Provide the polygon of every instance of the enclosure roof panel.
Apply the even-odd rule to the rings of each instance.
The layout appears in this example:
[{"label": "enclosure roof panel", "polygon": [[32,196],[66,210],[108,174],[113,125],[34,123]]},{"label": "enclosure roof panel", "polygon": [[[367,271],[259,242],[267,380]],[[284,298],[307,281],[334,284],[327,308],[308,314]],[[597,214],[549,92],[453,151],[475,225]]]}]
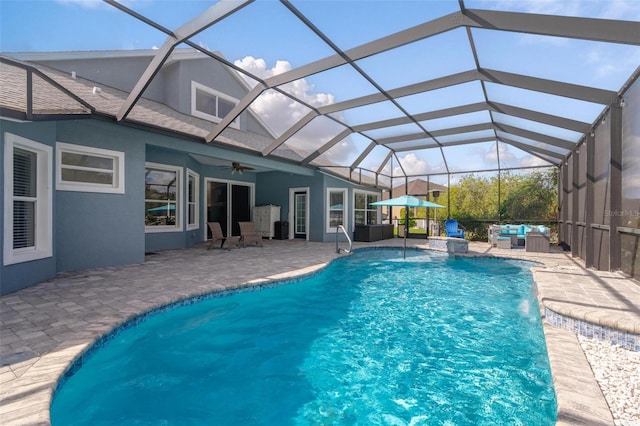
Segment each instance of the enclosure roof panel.
[{"label": "enclosure roof panel", "polygon": [[[104,114],[121,121],[163,128],[206,144],[230,146],[261,157],[285,160],[349,178],[360,168],[370,181],[395,176],[420,177],[445,173],[515,168],[530,164],[557,164],[579,145],[610,108],[618,108],[626,85],[640,73],[640,7],[615,8],[609,2],[561,1],[436,0],[425,2],[398,0],[324,2],[319,0],[122,2],[107,0],[103,2],[12,2],[4,4],[0,22],[0,50],[18,63],[3,61],[2,78],[34,87],[27,97],[9,94],[2,101],[3,115],[46,116]],[[223,65],[247,90],[218,124],[183,114],[145,98],[145,93],[164,67],[195,56]],[[145,57],[146,67],[136,72],[136,83],[128,90],[104,88],[100,99],[84,93],[95,85],[90,78],[72,79],[54,67],[63,57]],[[236,122],[242,114],[252,114],[272,137],[237,130]],[[54,94],[62,100],[57,108],[48,96]],[[19,19],[27,13],[32,19]]]}]

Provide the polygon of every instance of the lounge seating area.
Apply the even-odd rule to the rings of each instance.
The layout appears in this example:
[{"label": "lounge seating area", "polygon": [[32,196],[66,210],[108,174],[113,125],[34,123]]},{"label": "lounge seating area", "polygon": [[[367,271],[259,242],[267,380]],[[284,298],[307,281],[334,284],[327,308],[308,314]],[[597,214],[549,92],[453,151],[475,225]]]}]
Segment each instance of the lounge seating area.
[{"label": "lounge seating area", "polygon": [[372,242],[381,240],[390,239],[394,237],[394,225],[390,224],[378,224],[376,225],[356,225],[354,228],[354,241],[365,242]]},{"label": "lounge seating area", "polygon": [[263,247],[262,235],[257,232],[256,223],[254,222],[238,222],[240,229],[240,242],[244,248],[249,244],[255,244],[256,246]]},{"label": "lounge seating area", "polygon": [[465,236],[465,230],[460,227],[457,220],[453,219],[449,219],[445,221],[445,229],[447,237],[464,238]]},{"label": "lounge seating area", "polygon": [[226,237],[224,236],[219,222],[208,222],[207,224],[211,232],[211,236],[210,243],[207,250],[210,250],[219,240],[220,244],[220,248],[224,248],[225,242],[227,243],[227,250],[230,250],[230,246],[235,245],[238,249],[240,246],[240,236],[232,236]]},{"label": "lounge seating area", "polygon": [[550,245],[549,241],[550,229],[544,225],[508,224],[503,225],[490,225],[488,233],[488,242],[494,247],[506,249],[510,249],[514,247],[524,247],[527,252],[549,252]]},{"label": "lounge seating area", "polygon": [[215,246],[217,242],[221,242],[219,248],[225,248],[225,242],[227,250],[231,250],[231,244],[238,248],[243,247],[247,247],[248,244],[254,244],[259,247],[263,247],[262,235],[257,232],[256,226],[256,222],[238,222],[240,229],[241,236],[224,236],[219,222],[208,222],[207,224],[211,232],[211,237],[207,250],[209,250]]}]

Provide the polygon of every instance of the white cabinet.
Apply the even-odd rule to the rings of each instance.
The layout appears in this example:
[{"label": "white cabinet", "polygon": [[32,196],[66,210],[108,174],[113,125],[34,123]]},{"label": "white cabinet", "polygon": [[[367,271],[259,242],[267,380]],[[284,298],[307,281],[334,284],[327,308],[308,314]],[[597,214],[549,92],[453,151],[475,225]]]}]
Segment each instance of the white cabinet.
[{"label": "white cabinet", "polygon": [[254,209],[254,221],[256,224],[256,231],[263,237],[273,238],[275,234],[275,222],[280,221],[280,206],[270,205],[264,206],[256,206]]}]

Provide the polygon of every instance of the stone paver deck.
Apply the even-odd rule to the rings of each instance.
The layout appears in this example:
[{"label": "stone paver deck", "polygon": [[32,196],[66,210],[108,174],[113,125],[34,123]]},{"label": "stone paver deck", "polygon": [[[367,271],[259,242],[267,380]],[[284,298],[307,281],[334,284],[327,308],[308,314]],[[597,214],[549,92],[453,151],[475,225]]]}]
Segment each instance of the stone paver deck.
[{"label": "stone paver deck", "polygon": [[[148,255],[144,264],[61,274],[58,278],[0,298],[0,425],[30,425],[49,424],[49,408],[56,383],[70,363],[98,338],[124,321],[146,311],[186,297],[300,275],[320,269],[337,256],[334,243],[315,243],[287,240],[265,240],[264,247],[206,251],[206,245]],[[587,270],[567,253],[527,253],[522,250],[503,250],[489,247],[487,243],[470,243],[471,255],[494,255],[538,261],[540,265],[533,268],[540,299],[543,306],[559,314],[636,333],[640,331],[640,287],[637,282],[613,273],[603,273]],[[613,424],[611,415],[574,333],[545,324],[544,328],[558,402],[558,424]],[[356,243],[354,247],[401,245],[403,240],[394,239],[372,243]],[[409,239],[408,246],[426,247],[425,240]]]}]

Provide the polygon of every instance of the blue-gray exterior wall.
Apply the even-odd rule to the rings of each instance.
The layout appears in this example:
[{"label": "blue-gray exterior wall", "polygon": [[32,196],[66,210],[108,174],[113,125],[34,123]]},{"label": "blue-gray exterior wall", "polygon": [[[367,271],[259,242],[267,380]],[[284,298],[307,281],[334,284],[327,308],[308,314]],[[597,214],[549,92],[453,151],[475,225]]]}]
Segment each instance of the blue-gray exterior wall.
[{"label": "blue-gray exterior wall", "polygon": [[[360,189],[368,191],[373,190],[322,173],[316,172],[314,176],[298,176],[280,172],[271,172],[267,173],[260,173],[256,185],[256,205],[265,205],[269,204],[281,206],[281,220],[289,221],[289,189],[302,187],[309,188],[309,220],[308,229],[310,241],[329,242],[335,241],[336,236],[334,231],[327,231],[326,226],[327,217],[326,200],[328,188],[343,188],[347,189],[348,218],[345,227],[352,236],[353,209],[352,202],[355,190]],[[346,241],[345,235],[339,234],[339,241]]]},{"label": "blue-gray exterior wall", "polygon": [[[247,92],[247,88],[235,77],[221,63],[209,58],[183,60],[166,65],[159,71],[144,92],[144,97],[167,105],[184,114],[191,115],[191,80],[239,100],[243,98]],[[98,86],[104,85],[128,92],[132,90],[139,79],[143,74],[151,60],[150,57],[90,58],[55,60],[43,60],[37,61],[51,67],[69,73],[76,72],[77,77],[95,81]],[[246,131],[257,133],[264,136],[270,136],[264,125],[251,114],[244,112],[239,116],[239,128]]]},{"label": "blue-gray exterior wall", "polygon": [[108,266],[138,263],[144,262],[144,202],[144,169],[145,151],[144,144],[145,132],[96,120],[58,121],[57,130],[57,140],[61,142],[125,152],[125,194],[66,191],[56,190],[55,213],[59,220],[55,221],[57,271],[73,271]]},{"label": "blue-gray exterior wall", "polygon": [[[360,190],[370,192],[377,192],[373,188],[355,184],[327,175],[323,174],[322,209],[322,228],[324,237],[323,241],[328,242],[332,242],[336,240],[336,232],[331,229],[328,233],[326,229],[327,218],[326,197],[326,193],[329,188],[343,188],[347,189],[347,197],[346,222],[344,226],[351,238],[353,236],[354,208],[353,202],[354,198],[354,194],[356,190]],[[338,233],[338,240],[342,242],[347,240],[342,233]],[[377,191],[381,194],[380,190]]]},{"label": "blue-gray exterior wall", "polygon": [[309,205],[310,211],[308,229],[309,234],[308,237],[310,241],[323,241],[323,236],[318,227],[322,217],[318,213],[322,211],[321,202],[322,204],[322,179],[321,175],[317,173],[313,176],[300,176],[279,172],[270,172],[266,173],[260,173],[256,186],[256,205],[277,205],[281,207],[281,215],[280,220],[285,221],[289,221],[290,214],[289,207],[289,188],[309,187]]},{"label": "blue-gray exterior wall", "polygon": [[[161,72],[164,76],[167,84],[163,83],[167,90],[165,98],[162,102],[166,103],[184,114],[191,114],[191,82],[193,81],[231,97],[240,100],[247,94],[247,87],[242,84],[220,63],[206,58],[183,61],[164,68]],[[263,125],[251,114],[244,112],[239,116],[239,129],[260,134],[264,136],[269,136]]]},{"label": "blue-gray exterior wall", "polygon": [[[230,169],[198,163],[188,152],[201,154],[208,149],[217,154],[219,149],[121,125],[106,120],[86,119],[53,122],[19,123],[1,120],[2,140],[4,146],[4,132],[10,132],[55,148],[56,142],[120,151],[125,154],[125,194],[117,194],[55,190],[56,159],[54,154],[51,180],[54,184],[53,199],[53,256],[45,259],[0,267],[0,293],[5,294],[54,277],[57,272],[71,271],[144,262],[145,252],[189,247],[205,239],[206,222],[205,183],[207,178],[255,184],[255,205],[273,204],[281,206],[281,221],[289,220],[289,188],[309,188],[310,221],[308,231],[310,241],[335,241],[335,233],[326,231],[326,188],[348,188],[349,211],[354,189],[360,186],[316,172],[308,176],[276,171],[230,176]],[[188,231],[183,213],[183,230],[174,232],[145,232],[144,217],[144,186],[145,166],[147,162],[183,167],[182,192],[187,193],[187,169],[199,174],[199,227]],[[4,194],[0,192],[0,200],[4,203]],[[182,208],[187,203],[183,197]]]},{"label": "blue-gray exterior wall", "polygon": [[[36,61],[50,67],[69,73],[75,72],[77,77],[89,80],[124,91],[131,91],[151,61],[152,57],[122,57],[118,58],[91,58],[55,60],[42,60]],[[156,83],[155,87],[149,87],[145,92],[145,97],[156,100],[161,101],[163,92],[160,85]],[[162,80],[160,75],[158,80]]]},{"label": "blue-gray exterior wall", "polygon": [[[35,284],[53,278],[56,273],[56,264],[55,260],[56,252],[56,242],[55,235],[53,235],[53,253],[52,257],[14,264],[0,266],[0,296]],[[5,132],[9,132],[48,146],[55,147],[55,123],[19,123],[0,120],[0,138],[2,142],[2,150],[0,150],[0,163],[4,166],[4,156]],[[4,256],[4,224],[0,235],[0,260]],[[4,212],[4,192],[6,185],[2,185],[0,196],[0,212]],[[55,204],[56,195],[54,190],[53,198]],[[57,215],[54,210],[54,223]],[[2,213],[2,222],[4,223],[4,213]],[[54,183],[53,173],[51,178]],[[2,175],[4,181],[4,173]]]}]

